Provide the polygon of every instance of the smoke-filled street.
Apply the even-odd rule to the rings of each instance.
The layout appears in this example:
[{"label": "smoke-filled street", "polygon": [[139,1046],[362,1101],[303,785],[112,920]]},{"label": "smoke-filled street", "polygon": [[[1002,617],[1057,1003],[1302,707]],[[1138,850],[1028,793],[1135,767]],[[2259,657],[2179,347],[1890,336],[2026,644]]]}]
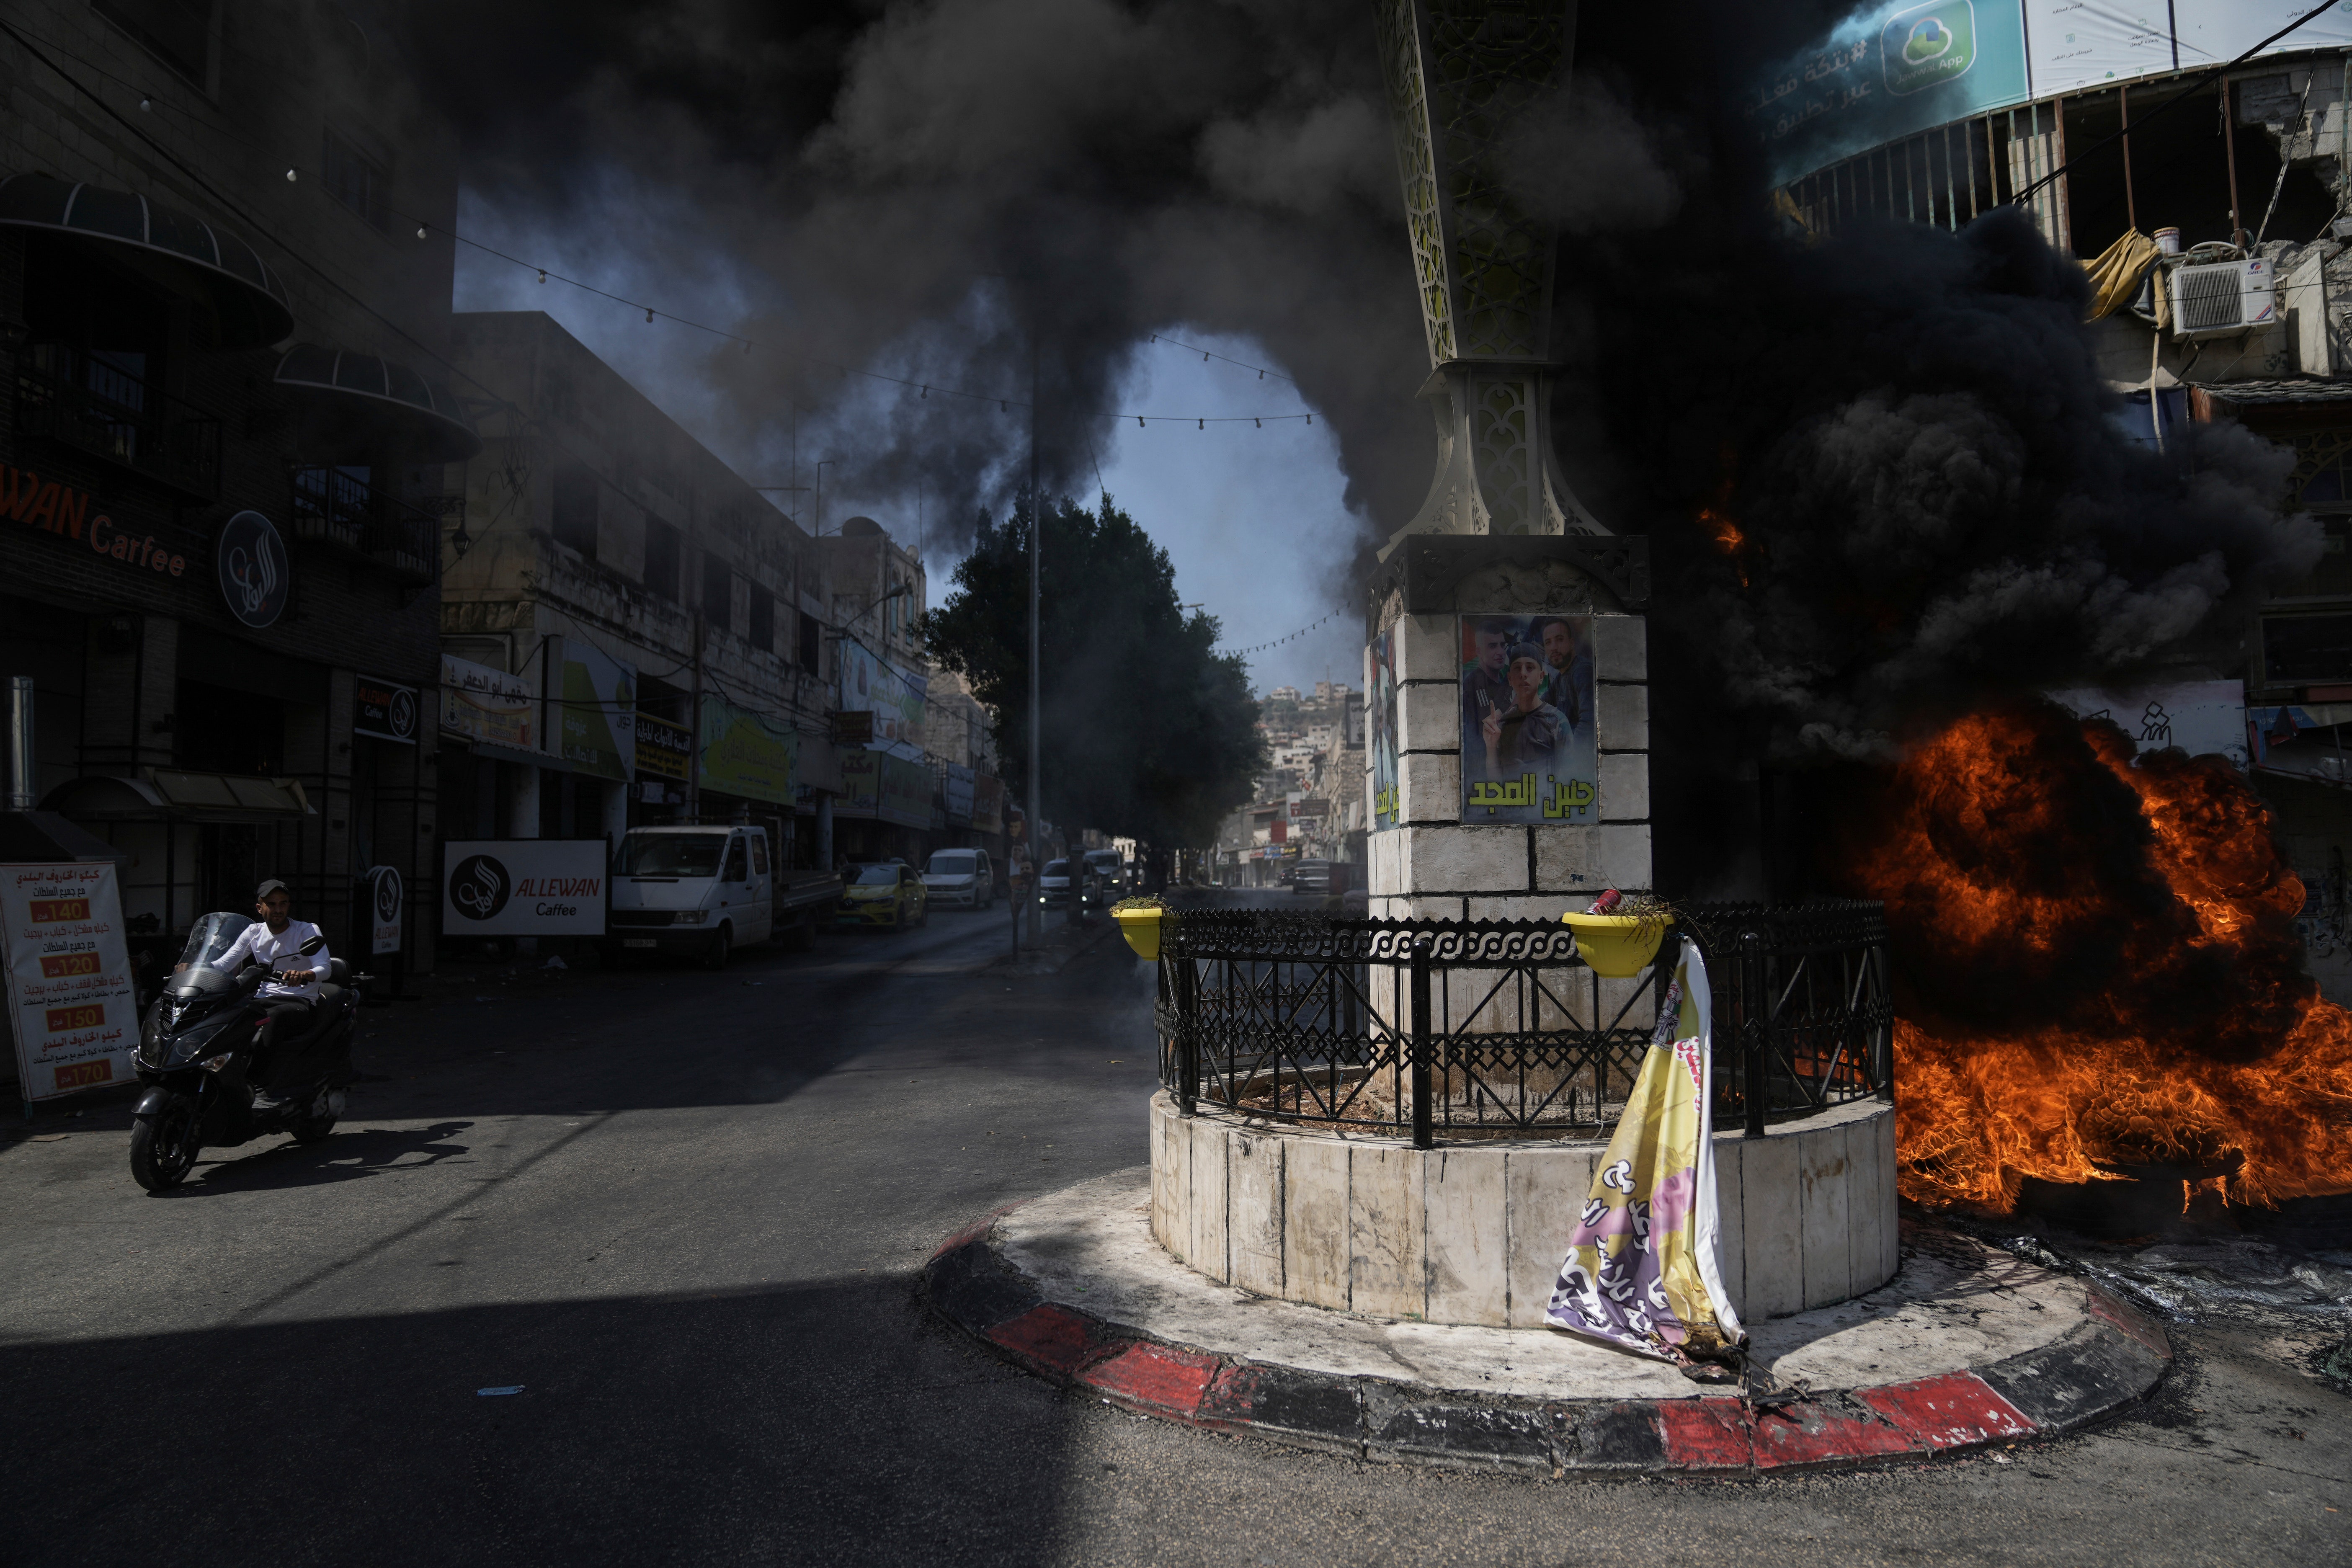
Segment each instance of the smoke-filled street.
[{"label": "smoke-filled street", "polygon": [[1547,1563],[1664,1542],[1698,1561],[2221,1563],[2331,1560],[2347,1540],[2352,1416],[2299,1363],[2309,1337],[2241,1307],[2175,1329],[2181,1364],[2153,1402],[2093,1434],[1915,1468],[1737,1485],[1570,1481],[1366,1463],[1185,1428],[1047,1387],[927,1317],[915,1300],[916,1268],[935,1247],[997,1208],[1144,1161],[1148,974],[1113,938],[1048,978],[973,971],[1003,945],[1001,918],[960,915],[904,940],[852,934],[719,978],[675,968],[556,981],[482,969],[444,1002],[371,1010],[351,1119],[324,1144],[226,1151],[164,1200],[142,1195],[122,1172],[127,1114],[93,1110],[56,1142],[11,1141],[0,1153],[0,1396],[23,1443],[3,1485],[14,1563],[359,1563],[419,1555],[454,1563],[598,1561],[1047,1563]]},{"label": "smoke-filled street", "polygon": [[2171,0],[2147,16],[2047,0],[1696,0],[1678,7],[1471,0],[9,0],[0,13],[0,1407],[15,1436],[0,1492],[9,1563],[2352,1563],[2352,0]]}]

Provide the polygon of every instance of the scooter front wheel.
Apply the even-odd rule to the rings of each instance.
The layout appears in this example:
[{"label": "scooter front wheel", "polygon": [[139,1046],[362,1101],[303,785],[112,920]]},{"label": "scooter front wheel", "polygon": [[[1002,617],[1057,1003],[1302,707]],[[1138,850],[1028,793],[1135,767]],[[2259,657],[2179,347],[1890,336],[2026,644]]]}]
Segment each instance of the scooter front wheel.
[{"label": "scooter front wheel", "polygon": [[149,1193],[159,1193],[179,1184],[191,1171],[199,1149],[194,1105],[184,1100],[176,1100],[157,1113],[135,1116],[131,1146],[131,1169],[135,1181]]}]

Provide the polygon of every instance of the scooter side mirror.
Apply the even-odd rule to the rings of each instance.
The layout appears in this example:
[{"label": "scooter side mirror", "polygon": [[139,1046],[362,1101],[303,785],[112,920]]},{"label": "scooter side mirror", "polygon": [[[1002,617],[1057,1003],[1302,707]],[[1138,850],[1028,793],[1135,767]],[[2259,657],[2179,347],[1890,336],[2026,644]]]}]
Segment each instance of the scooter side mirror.
[{"label": "scooter side mirror", "polygon": [[298,950],[302,956],[314,955],[327,945],[323,934],[314,937],[303,943]]}]

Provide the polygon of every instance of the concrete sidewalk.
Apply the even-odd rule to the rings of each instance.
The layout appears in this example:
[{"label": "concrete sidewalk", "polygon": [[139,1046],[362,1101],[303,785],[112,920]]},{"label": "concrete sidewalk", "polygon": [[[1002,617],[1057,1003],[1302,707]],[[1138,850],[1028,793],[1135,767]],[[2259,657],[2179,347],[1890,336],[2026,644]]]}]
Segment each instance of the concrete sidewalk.
[{"label": "concrete sidewalk", "polygon": [[1727,1478],[1908,1460],[2018,1442],[2077,1428],[2139,1398],[2162,1377],[2171,1357],[2164,1331],[2097,1288],[1947,1231],[1906,1226],[1901,1271],[1881,1289],[1847,1302],[1751,1326],[1751,1374],[1735,1393],[1695,1384],[1672,1366],[1554,1331],[1478,1328],[1367,1317],[1266,1300],[1213,1282],[1171,1259],[1148,1235],[1149,1173],[1139,1167],[1080,1184],[1005,1213],[945,1246],[926,1269],[932,1308],[1009,1361],[1117,1404],[1173,1420],[1381,1459],[1501,1467],[1550,1473],[1672,1473]]}]

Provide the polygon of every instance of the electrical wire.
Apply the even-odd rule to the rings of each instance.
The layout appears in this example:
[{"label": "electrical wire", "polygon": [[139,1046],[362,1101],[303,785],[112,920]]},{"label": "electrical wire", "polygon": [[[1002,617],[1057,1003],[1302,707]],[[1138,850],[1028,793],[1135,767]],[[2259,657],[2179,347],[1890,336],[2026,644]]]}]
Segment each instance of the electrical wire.
[{"label": "electrical wire", "polygon": [[1230,656],[1246,655],[1265,650],[1292,642],[1318,629],[1339,615],[1339,611],[1334,611],[1315,622],[1282,637],[1248,647],[1213,650]]},{"label": "electrical wire", "polygon": [[1200,353],[1204,362],[1213,359],[1241,368],[1254,370],[1261,380],[1271,377],[1297,386],[1295,379],[1272,370],[1236,360],[1181,342],[1163,333],[1153,333],[1150,341],[1155,343],[1165,342],[1174,346]]},{"label": "electrical wire", "polygon": [[2210,68],[2184,82],[2179,92],[2135,125],[2129,125],[2080,153],[2011,196],[2010,205],[2024,205],[2032,196],[2092,155],[2124,140],[2135,131],[2144,131],[2146,126],[2189,100],[2195,89],[2206,81],[2247,62],[2273,44],[2336,6],[2340,0],[2327,0],[2231,60]]}]

